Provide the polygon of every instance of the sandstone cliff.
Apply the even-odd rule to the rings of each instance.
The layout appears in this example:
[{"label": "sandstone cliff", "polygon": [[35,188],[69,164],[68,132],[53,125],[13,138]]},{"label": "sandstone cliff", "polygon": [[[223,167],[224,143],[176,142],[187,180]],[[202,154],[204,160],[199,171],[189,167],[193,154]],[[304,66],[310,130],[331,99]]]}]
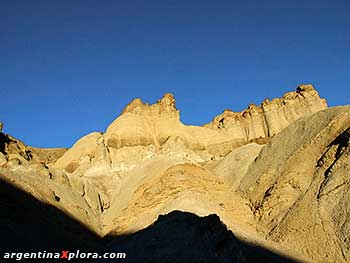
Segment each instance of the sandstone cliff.
[{"label": "sandstone cliff", "polygon": [[205,125],[205,127],[221,131],[227,134],[227,135],[242,139],[246,141],[267,138],[273,136],[278,133],[290,124],[301,117],[310,115],[323,109],[327,108],[327,104],[325,100],[320,98],[316,90],[310,85],[301,85],[297,87],[296,91],[287,93],[281,98],[277,98],[270,101],[269,99],[264,100],[259,106],[252,104],[245,110],[241,112],[233,112],[229,110],[225,110],[222,114],[218,115],[211,123]]}]

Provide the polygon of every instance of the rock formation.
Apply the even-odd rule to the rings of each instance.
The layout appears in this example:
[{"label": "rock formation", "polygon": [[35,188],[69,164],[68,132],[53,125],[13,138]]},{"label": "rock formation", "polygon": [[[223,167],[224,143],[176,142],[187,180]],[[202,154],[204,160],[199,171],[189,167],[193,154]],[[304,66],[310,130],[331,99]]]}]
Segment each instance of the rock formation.
[{"label": "rock formation", "polygon": [[[220,262],[258,262],[250,256],[245,244],[258,249],[257,255],[263,251],[269,251],[269,262],[350,262],[350,242],[348,238],[350,227],[349,177],[350,169],[350,106],[328,108],[326,102],[311,85],[299,85],[295,91],[287,93],[280,99],[266,100],[259,106],[251,105],[244,111],[237,113],[227,110],[204,126],[188,126],[181,123],[173,94],[166,94],[154,104],[146,104],[140,99],[133,100],[107,128],[105,132],[94,132],[81,138],[69,149],[42,149],[31,147],[5,133],[0,133],[0,179],[7,185],[11,185],[42,203],[55,208],[74,220],[64,219],[65,224],[74,224],[74,229],[84,236],[76,222],[87,229],[86,236],[92,246],[112,251],[117,246],[131,252],[131,247],[136,247],[140,254],[136,253],[130,262],[137,262],[143,256],[141,243],[168,235],[173,235],[174,243],[153,241],[149,244],[160,251],[153,257],[145,252],[144,259],[154,261],[167,256],[169,261],[178,262],[193,261],[193,257],[216,260]],[[178,240],[185,240],[194,250],[192,255],[176,259],[175,253],[184,245]],[[173,227],[179,227],[188,233],[176,236]],[[64,239],[70,236],[70,230],[62,230],[60,237]],[[221,228],[220,219],[227,228]],[[183,214],[174,210],[191,213]],[[197,246],[198,241],[204,245]]]},{"label": "rock formation", "polygon": [[215,117],[213,121],[205,126],[209,128],[219,130],[233,137],[240,138],[245,141],[249,141],[271,137],[278,133],[290,124],[301,117],[307,116],[323,109],[327,108],[327,104],[325,100],[320,98],[317,92],[312,85],[301,85],[297,87],[296,91],[287,93],[281,98],[276,98],[271,101],[266,99],[258,106],[252,104],[245,110],[241,112],[233,112],[229,110],[226,110],[221,114]]}]

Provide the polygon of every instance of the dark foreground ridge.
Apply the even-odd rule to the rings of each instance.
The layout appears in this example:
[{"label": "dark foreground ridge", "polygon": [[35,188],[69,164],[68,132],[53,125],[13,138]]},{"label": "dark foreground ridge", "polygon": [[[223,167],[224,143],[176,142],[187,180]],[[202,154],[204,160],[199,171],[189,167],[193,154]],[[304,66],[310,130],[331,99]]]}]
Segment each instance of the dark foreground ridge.
[{"label": "dark foreground ridge", "polygon": [[5,252],[51,251],[60,251],[64,249],[97,249],[99,246],[99,237],[79,222],[55,207],[41,202],[29,194],[1,179],[0,180],[0,234],[1,238],[0,243],[0,262],[2,262],[3,254]]},{"label": "dark foreground ridge", "polygon": [[[138,232],[123,236],[116,237],[108,236],[102,239],[96,235],[77,221],[55,207],[44,204],[33,197],[3,180],[0,180],[0,206],[1,212],[0,216],[1,254],[0,262],[29,262],[33,260],[25,259],[19,261],[4,259],[4,252],[37,252],[44,251],[60,252],[64,250],[72,251],[78,249],[82,251],[97,252],[107,251],[112,252],[126,252],[127,259],[109,259],[105,261],[89,259],[74,262],[178,262],[237,262],[241,263],[258,262],[265,263],[296,262],[275,254],[261,247],[256,247],[240,241],[221,222],[217,215],[210,215],[206,217],[202,217],[186,212],[174,211],[164,216],[160,216],[154,224]],[[69,262],[64,259],[47,259],[45,260],[36,260],[36,262]]]},{"label": "dark foreground ridge", "polygon": [[159,216],[158,220],[152,225],[138,232],[128,235],[120,237],[116,237],[108,246],[111,251],[115,250],[127,252],[128,258],[128,262],[185,262],[197,262],[210,263],[215,262],[230,263],[234,262],[243,263],[258,263],[256,262],[268,263],[297,262],[273,253],[261,247],[254,246],[241,241],[236,238],[232,232],[227,229],[218,216],[214,214],[204,217],[200,217],[192,213],[179,211],[174,211],[166,215]]}]

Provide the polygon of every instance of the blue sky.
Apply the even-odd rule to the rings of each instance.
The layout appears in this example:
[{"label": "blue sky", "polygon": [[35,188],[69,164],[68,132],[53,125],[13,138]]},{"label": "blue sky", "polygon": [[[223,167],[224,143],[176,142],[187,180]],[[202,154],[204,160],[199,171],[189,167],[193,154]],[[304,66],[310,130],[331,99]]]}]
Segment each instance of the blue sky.
[{"label": "blue sky", "polygon": [[350,94],[350,0],[316,1],[209,1],[205,0],[113,1],[35,1],[1,0],[0,6],[0,120],[5,124],[4,131],[31,145],[41,147],[69,147],[80,137],[92,131],[104,131],[108,124],[115,119],[130,100],[138,96],[147,102],[154,102],[166,92],[174,93],[183,123],[197,125],[206,123],[226,108],[241,112],[249,103],[260,103],[265,98],[279,97],[302,83],[312,83],[331,106],[349,104]]}]

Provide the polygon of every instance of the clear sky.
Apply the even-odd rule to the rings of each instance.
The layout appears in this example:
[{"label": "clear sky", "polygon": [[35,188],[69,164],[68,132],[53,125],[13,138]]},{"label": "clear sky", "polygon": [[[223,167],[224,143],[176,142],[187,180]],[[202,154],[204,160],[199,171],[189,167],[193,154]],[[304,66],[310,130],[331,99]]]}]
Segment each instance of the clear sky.
[{"label": "clear sky", "polygon": [[289,1],[189,0],[142,0],[106,1],[73,0],[28,1],[0,0],[0,120],[5,124],[4,131],[22,140],[27,144],[40,147],[69,147],[80,137],[93,131],[104,131],[108,124],[115,119],[130,100],[138,96],[147,102],[154,102],[166,92],[172,92],[175,96],[184,124],[204,124],[227,108],[240,112],[250,103],[260,103],[265,98],[279,97],[302,83],[312,83],[331,106],[350,104],[350,0]]}]

